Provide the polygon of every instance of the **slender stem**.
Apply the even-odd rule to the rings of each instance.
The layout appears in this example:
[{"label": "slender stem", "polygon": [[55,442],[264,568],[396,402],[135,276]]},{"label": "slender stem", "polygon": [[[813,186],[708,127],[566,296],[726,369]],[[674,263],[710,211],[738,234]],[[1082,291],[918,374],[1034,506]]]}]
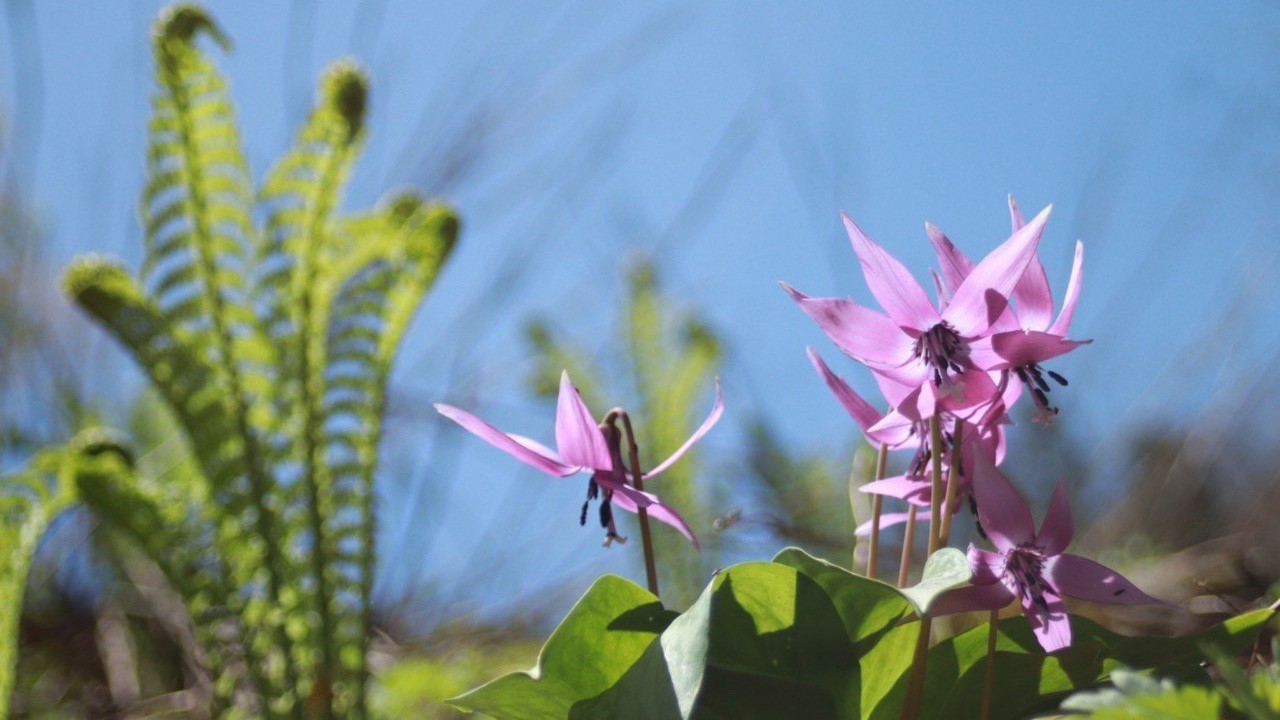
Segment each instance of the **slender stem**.
[{"label": "slender stem", "polygon": [[911,504],[909,507],[903,543],[897,586],[901,588],[906,586],[908,581],[911,562],[912,549],[917,513],[917,506]]},{"label": "slender stem", "polygon": [[989,629],[986,661],[980,719],[989,720],[992,701],[992,696],[994,680],[995,654],[997,639],[999,609],[990,611],[988,622]]},{"label": "slender stem", "polygon": [[907,693],[900,718],[903,720],[915,720],[919,717],[927,664],[928,652],[932,626],[932,617],[926,616],[921,618],[919,632],[913,656],[911,670],[907,686]]},{"label": "slender stem", "polygon": [[952,509],[958,490],[960,478],[960,461],[962,436],[964,428],[964,420],[957,420],[953,434],[947,478],[944,509],[940,534],[940,545],[944,547],[948,545],[952,526],[952,522],[954,514]]},{"label": "slender stem", "polygon": [[941,452],[942,442],[940,422],[939,416],[935,413],[929,420],[930,443],[932,472],[931,477],[931,493],[928,554],[933,554],[941,545],[941,519],[943,503],[942,468],[942,459]]},{"label": "slender stem", "polygon": [[[867,577],[873,579],[877,578],[880,540],[880,525],[883,497],[875,493],[872,497],[872,521],[867,563]],[[875,480],[882,480],[886,471],[887,453],[887,445],[881,443],[879,450],[875,470]]]},{"label": "slender stem", "polygon": [[[643,548],[648,588],[655,597],[659,596],[659,590],[655,556],[647,511],[643,506],[637,506],[637,512]],[[624,411],[619,414],[623,424],[628,444],[628,451],[633,485],[637,490],[644,492],[643,481],[638,449],[629,415]]]}]

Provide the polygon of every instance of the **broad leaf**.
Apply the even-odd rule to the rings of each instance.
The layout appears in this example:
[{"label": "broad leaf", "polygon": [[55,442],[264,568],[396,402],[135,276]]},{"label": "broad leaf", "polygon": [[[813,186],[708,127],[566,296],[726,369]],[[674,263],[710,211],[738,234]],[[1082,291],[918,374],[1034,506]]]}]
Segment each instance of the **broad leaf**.
[{"label": "broad leaf", "polygon": [[902,589],[902,594],[912,603],[917,615],[924,616],[938,596],[947,591],[958,588],[969,583],[972,573],[967,557],[963,552],[954,548],[942,548],[930,555],[923,569],[921,582],[914,586]]},{"label": "broad leaf", "polygon": [[[614,704],[602,695],[620,693],[614,689],[632,687],[635,694],[655,694],[658,685],[653,678],[633,676],[633,667],[652,667],[653,663],[637,663],[643,656],[655,652],[657,636],[676,615],[664,609],[652,594],[619,576],[603,576],[592,585],[548,640],[533,670],[503,676],[448,702],[460,708],[512,720],[559,720],[570,717],[610,717],[602,712],[584,711],[584,707]],[[667,707],[675,707],[673,694]],[[662,702],[662,698],[652,698],[652,702]],[[647,717],[664,717],[657,713]]]}]

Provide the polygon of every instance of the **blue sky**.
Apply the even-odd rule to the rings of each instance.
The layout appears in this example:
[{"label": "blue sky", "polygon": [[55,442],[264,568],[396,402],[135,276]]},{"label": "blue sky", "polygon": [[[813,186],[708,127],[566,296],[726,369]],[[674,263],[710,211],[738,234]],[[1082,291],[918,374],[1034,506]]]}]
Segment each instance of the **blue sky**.
[{"label": "blue sky", "polygon": [[[1063,427],[1105,478],[1123,475],[1125,432],[1199,415],[1240,376],[1258,371],[1280,351],[1280,313],[1274,313],[1280,154],[1280,7],[1259,3],[980,3],[940,8],[926,3],[674,3],[624,7],[598,3],[421,3],[372,0],[364,3],[214,3],[212,9],[236,45],[220,63],[231,79],[251,164],[260,175],[305,115],[318,72],[332,59],[354,53],[374,79],[368,151],[349,191],[349,208],[365,207],[393,185],[418,184],[443,193],[464,215],[464,241],[420,316],[397,370],[394,402],[408,416],[383,475],[390,591],[426,583],[464,609],[502,604],[468,594],[485,584],[475,558],[505,557],[532,590],[566,579],[574,593],[597,571],[637,572],[627,555],[599,550],[597,535],[564,522],[525,522],[508,535],[499,514],[514,506],[556,520],[576,514],[582,487],[548,482],[476,441],[439,469],[428,401],[463,396],[501,426],[549,437],[548,409],[525,393],[528,363],[520,325],[532,315],[547,316],[585,347],[602,350],[611,332],[622,262],[639,251],[655,257],[668,292],[710,319],[731,350],[724,377],[729,419],[706,441],[712,466],[730,467],[746,412],[764,412],[797,447],[835,452],[846,445],[848,422],[807,366],[803,347],[814,344],[861,389],[871,392],[870,378],[843,361],[776,286],[781,279],[815,295],[844,294],[870,301],[837,218],[842,209],[923,276],[932,261],[922,222],[930,219],[973,255],[1006,237],[1008,192],[1029,211],[1056,204],[1041,250],[1054,290],[1061,293],[1077,236],[1086,244],[1085,292],[1074,328],[1096,342],[1054,366],[1073,381],[1063,400]],[[37,3],[30,23],[14,5],[0,19],[0,104],[13,128],[6,172],[28,189],[57,261],[90,249],[138,261],[141,245],[134,204],[141,184],[146,100],[151,91],[147,33],[158,3]],[[449,138],[475,138],[470,174],[442,178]],[[39,64],[13,57],[28,45],[39,47]],[[1102,502],[1112,490],[1100,486],[1081,502]]]}]

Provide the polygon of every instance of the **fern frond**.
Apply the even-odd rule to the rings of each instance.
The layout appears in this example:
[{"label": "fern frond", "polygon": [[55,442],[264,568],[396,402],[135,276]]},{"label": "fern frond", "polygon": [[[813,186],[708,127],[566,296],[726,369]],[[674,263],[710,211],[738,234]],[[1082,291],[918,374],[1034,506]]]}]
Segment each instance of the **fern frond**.
[{"label": "fern frond", "polygon": [[330,226],[361,144],[367,85],[364,75],[352,62],[339,62],[330,67],[322,78],[319,101],[288,154],[269,173],[260,198],[267,215],[267,226],[258,254],[258,295],[268,311],[264,330],[275,346],[287,349],[276,366],[280,411],[298,446],[299,479],[289,487],[293,491],[282,507],[305,514],[301,518],[285,517],[285,524],[292,534],[286,541],[291,547],[304,548],[309,564],[306,588],[307,604],[319,619],[314,629],[304,624],[306,653],[318,655],[301,689],[320,706],[319,716],[333,718],[334,685],[340,681],[331,581],[332,542],[326,537],[325,518],[334,511],[330,480],[321,455],[323,432],[324,331],[328,302],[325,279],[329,269]]},{"label": "fern frond", "polygon": [[337,234],[350,244],[346,260],[335,267],[330,279],[340,281],[328,316],[324,410],[325,441],[323,449],[336,507],[355,508],[356,519],[333,515],[327,530],[334,554],[335,595],[341,600],[337,635],[343,667],[355,691],[351,712],[366,717],[367,654],[372,633],[372,590],[376,563],[374,478],[390,369],[404,332],[455,243],[458,231],[458,219],[447,207],[426,204],[413,195],[403,195],[390,202],[385,209],[342,223]]},{"label": "fern frond", "polygon": [[63,480],[62,465],[65,451],[60,448],[45,450],[35,456],[26,468],[12,475],[0,476],[0,549],[0,597],[9,599],[10,605],[0,612],[0,720],[7,720],[9,711],[8,702],[13,686],[18,641],[17,632],[22,609],[22,599],[32,558],[39,540],[51,521],[74,500],[74,491]]}]

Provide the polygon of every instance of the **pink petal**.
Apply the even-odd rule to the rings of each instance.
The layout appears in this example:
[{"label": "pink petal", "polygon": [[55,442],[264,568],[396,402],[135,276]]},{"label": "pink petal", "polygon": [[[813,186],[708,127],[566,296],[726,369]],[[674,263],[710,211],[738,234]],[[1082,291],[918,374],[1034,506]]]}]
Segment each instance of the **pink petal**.
[{"label": "pink petal", "polygon": [[883,418],[865,432],[868,438],[877,442],[882,443],[892,448],[898,448],[904,444],[911,438],[914,422],[895,410],[887,414]]},{"label": "pink petal", "polygon": [[987,584],[976,584],[971,586],[958,588],[945,592],[936,599],[929,610],[929,615],[936,617],[966,612],[998,610],[1007,606],[1013,601],[1014,595],[998,581]]},{"label": "pink petal", "polygon": [[973,572],[973,584],[987,584],[1001,581],[1005,566],[1005,560],[1003,555],[978,548],[971,543],[967,551],[967,556]]},{"label": "pink petal", "polygon": [[1069,618],[1061,598],[1051,593],[1043,593],[1048,612],[1028,597],[1020,598],[1024,613],[1034,634],[1045,652],[1052,653],[1071,645],[1072,634]]},{"label": "pink petal", "polygon": [[997,396],[997,387],[988,374],[981,369],[969,368],[959,378],[959,390],[950,394],[943,388],[927,384],[937,399],[938,406],[951,413],[959,413],[964,410],[987,404]]},{"label": "pink petal", "polygon": [[1042,330],[1048,327],[1053,317],[1053,299],[1045,271],[1037,255],[1033,255],[1023,274],[1014,287],[1013,298],[1017,304],[1017,315],[1024,329]]},{"label": "pink petal", "polygon": [[1008,202],[1011,224],[1011,232],[1016,232],[1025,226],[1025,220],[1021,211],[1016,201],[1012,195],[1008,195]]},{"label": "pink petal", "polygon": [[459,424],[465,429],[515,458],[548,474],[560,477],[566,477],[579,472],[581,468],[565,464],[549,449],[524,438],[520,438],[506,434],[467,411],[445,404],[435,404],[439,413]]},{"label": "pink petal", "polygon": [[1063,336],[1068,334],[1080,293],[1082,280],[1083,252],[1083,242],[1077,241],[1073,265],[1062,309],[1057,319],[1047,331],[1052,334]]},{"label": "pink petal", "polygon": [[996,321],[1007,306],[1008,297],[1034,256],[1052,206],[1048,206],[1029,224],[1014,234],[979,263],[956,290],[943,316],[963,337],[980,337]]},{"label": "pink petal", "polygon": [[983,453],[975,453],[974,464],[973,492],[978,505],[978,515],[984,531],[1000,552],[1007,552],[1020,544],[1032,541],[1034,537],[1034,527],[1032,517],[1026,503],[1016,489],[994,467],[991,460]]},{"label": "pink petal", "polygon": [[928,506],[932,487],[928,479],[919,476],[902,475],[864,483],[858,489],[862,492],[905,500],[917,505]]},{"label": "pink petal", "polygon": [[1069,499],[1065,484],[1060,480],[1052,497],[1047,513],[1035,541],[1043,548],[1048,555],[1057,555],[1063,552],[1070,544],[1073,533],[1073,525]]},{"label": "pink petal", "polygon": [[855,421],[865,434],[869,428],[881,420],[883,415],[868,403],[859,395],[839,376],[832,372],[819,355],[811,348],[807,348],[807,354],[812,364],[819,373],[828,387],[848,413]]},{"label": "pink petal", "polygon": [[864,307],[850,299],[832,298],[811,298],[784,283],[783,287],[806,314],[810,316],[837,346],[855,359],[887,366],[900,366],[911,358],[913,340],[887,316]]},{"label": "pink petal", "polygon": [[1064,354],[1084,344],[1090,344],[1092,340],[1080,341],[1069,340],[1060,336],[1042,332],[1017,330],[1010,332],[1002,332],[970,342],[970,360],[976,367],[990,371],[1007,369],[1033,363],[1041,363]]},{"label": "pink petal", "polygon": [[917,389],[928,382],[931,377],[931,371],[921,358],[910,355],[902,364],[892,365],[878,363],[864,362],[872,371],[888,380],[909,390]]},{"label": "pink petal", "polygon": [[672,455],[655,467],[651,469],[642,476],[646,479],[655,476],[666,470],[677,461],[700,439],[717,423],[723,413],[724,408],[720,382],[716,379],[716,398],[712,409],[706,419],[697,429]]},{"label": "pink petal", "polygon": [[[1021,327],[1028,329],[1043,330],[1047,327],[1052,316],[1053,301],[1048,281],[1038,255],[1033,257],[1023,275],[1015,286],[1013,293],[1018,306],[1017,314],[1021,321]],[[1008,199],[1012,232],[1016,232],[1025,226],[1025,221],[1015,199],[1010,195]]]},{"label": "pink petal", "polygon": [[[902,512],[896,512],[892,513],[882,513],[881,517],[880,526],[882,530],[894,526],[905,523],[908,519],[910,513]],[[872,521],[868,520],[860,525],[855,529],[855,535],[859,537],[865,537],[870,535]]]},{"label": "pink petal", "polygon": [[909,396],[918,391],[919,385],[905,385],[886,377],[881,373],[873,372],[873,377],[882,395],[890,407],[899,407]]},{"label": "pink petal", "polygon": [[564,371],[561,378],[556,415],[555,432],[559,454],[566,462],[599,470],[612,470],[611,455],[603,434],[578,391],[569,380],[568,373]]},{"label": "pink petal", "polygon": [[628,485],[619,483],[611,478],[598,477],[597,481],[601,486],[613,491],[612,502],[618,507],[629,512],[636,513],[639,508],[644,508],[648,516],[673,527],[693,543],[694,547],[700,550],[700,543],[685,520],[671,507],[663,503],[653,494],[640,491]]},{"label": "pink petal", "polygon": [[889,316],[901,327],[924,331],[937,324],[941,319],[937,310],[910,272],[895,258],[868,237],[845,213],[841,215],[855,252],[859,258],[868,287]]},{"label": "pink petal", "polygon": [[933,224],[926,222],[926,232],[935,249],[946,289],[952,293],[960,287],[966,277],[972,272],[973,262],[951,242],[949,238]]},{"label": "pink petal", "polygon": [[1054,588],[1063,595],[1100,603],[1121,605],[1166,604],[1147,595],[1117,572],[1094,561],[1072,554],[1062,554],[1048,559],[1045,566],[1045,577]]}]

